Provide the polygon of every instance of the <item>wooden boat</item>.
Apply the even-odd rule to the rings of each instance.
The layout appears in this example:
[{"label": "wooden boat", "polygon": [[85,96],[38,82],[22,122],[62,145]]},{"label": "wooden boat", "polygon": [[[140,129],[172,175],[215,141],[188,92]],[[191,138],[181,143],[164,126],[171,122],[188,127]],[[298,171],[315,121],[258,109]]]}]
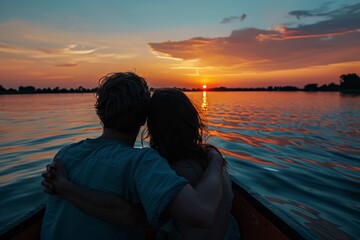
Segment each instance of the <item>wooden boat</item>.
[{"label": "wooden boat", "polygon": [[235,196],[232,209],[232,213],[238,222],[240,229],[242,239],[249,240],[274,239],[278,240],[295,239],[315,239],[310,233],[305,231],[299,227],[297,230],[289,224],[292,221],[285,215],[277,211],[275,214],[275,209],[271,209],[263,203],[267,202],[258,194],[248,192],[250,191],[233,182],[233,188]]},{"label": "wooden boat", "polygon": [[[250,193],[242,187],[235,183],[233,183],[235,197],[233,205],[232,214],[237,220],[240,227],[241,235],[242,239],[274,239],[278,240],[293,239],[306,239],[313,238],[309,233],[293,229],[285,215],[280,217],[263,204],[259,197]],[[25,216],[21,218],[18,222],[11,225],[1,235],[0,239],[13,240],[32,240],[39,239],[41,226],[45,210],[45,206],[41,206]]]},{"label": "wooden boat", "polygon": [[28,212],[23,216],[11,223],[3,227],[1,232],[0,239],[9,240],[11,239],[16,240],[31,240],[40,239],[40,232],[43,218],[45,211],[45,204],[42,204],[34,209]]}]

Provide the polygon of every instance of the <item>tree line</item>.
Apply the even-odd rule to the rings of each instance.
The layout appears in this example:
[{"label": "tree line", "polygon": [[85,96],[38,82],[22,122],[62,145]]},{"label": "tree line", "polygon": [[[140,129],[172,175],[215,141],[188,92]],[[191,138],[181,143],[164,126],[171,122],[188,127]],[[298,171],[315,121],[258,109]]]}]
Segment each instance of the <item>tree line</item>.
[{"label": "tree line", "polygon": [[[342,74],[339,79],[339,84],[332,83],[319,86],[317,83],[310,83],[305,85],[303,89],[293,86],[273,86],[257,88],[236,88],[218,87],[206,89],[206,91],[310,91],[333,91],[356,92],[360,92],[360,77],[356,73]],[[0,84],[0,94],[26,94],[49,93],[89,93],[96,92],[98,88],[93,88],[89,89],[81,86],[77,88],[73,88],[69,89],[56,87],[54,88],[36,88],[32,86],[21,86],[17,89],[9,88],[11,89],[6,89]],[[194,88],[190,89],[186,88],[177,88],[183,91],[204,91],[200,88]],[[149,90],[153,91],[154,87]]]},{"label": "tree line", "polygon": [[90,89],[80,86],[77,88],[71,88],[69,89],[56,87],[54,88],[36,88],[32,86],[21,86],[17,88],[19,89],[12,89],[14,88],[5,89],[1,84],[0,86],[0,94],[29,94],[48,93],[85,93],[96,92],[97,88],[92,88]]}]

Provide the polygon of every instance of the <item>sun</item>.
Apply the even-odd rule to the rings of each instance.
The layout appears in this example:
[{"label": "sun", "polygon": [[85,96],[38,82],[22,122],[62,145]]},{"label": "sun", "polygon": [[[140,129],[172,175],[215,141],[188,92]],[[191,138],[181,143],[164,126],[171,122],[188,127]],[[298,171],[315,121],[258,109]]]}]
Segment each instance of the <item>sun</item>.
[{"label": "sun", "polygon": [[204,84],[203,87],[203,89],[206,89],[207,87],[208,86]]}]

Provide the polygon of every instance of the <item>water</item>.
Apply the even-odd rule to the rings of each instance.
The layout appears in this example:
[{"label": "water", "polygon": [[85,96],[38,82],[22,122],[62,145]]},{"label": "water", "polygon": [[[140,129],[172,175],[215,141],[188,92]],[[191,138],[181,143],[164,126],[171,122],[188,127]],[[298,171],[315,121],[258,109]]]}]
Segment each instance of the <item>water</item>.
[{"label": "water", "polygon": [[[234,181],[255,193],[275,212],[291,221],[292,225],[300,231],[306,231],[319,238],[348,239],[356,239],[360,234],[360,174],[360,97],[343,96],[338,93],[270,92],[195,92],[187,94],[202,110],[207,120],[211,137],[210,142],[219,147],[225,155]],[[96,137],[102,130],[93,107],[94,101],[94,94],[50,94],[48,95],[12,95],[0,96],[0,221],[0,227],[18,217],[45,199],[41,186],[41,173],[61,146],[88,137]]]}]

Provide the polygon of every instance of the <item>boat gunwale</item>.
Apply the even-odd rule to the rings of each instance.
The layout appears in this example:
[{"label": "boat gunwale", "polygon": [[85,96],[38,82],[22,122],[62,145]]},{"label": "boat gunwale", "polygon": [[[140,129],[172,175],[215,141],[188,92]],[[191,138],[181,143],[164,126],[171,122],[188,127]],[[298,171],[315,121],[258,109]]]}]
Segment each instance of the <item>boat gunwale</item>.
[{"label": "boat gunwale", "polygon": [[[281,209],[277,208],[270,203],[259,194],[253,191],[249,188],[246,188],[237,183],[233,179],[232,184],[234,190],[240,193],[240,195],[246,199],[250,204],[254,206],[255,209],[267,219],[277,228],[285,235],[291,239],[297,239],[301,240],[312,239],[317,239],[314,235],[307,231],[300,225],[293,220],[285,213]],[[299,227],[295,228],[295,225]]]},{"label": "boat gunwale", "polygon": [[43,215],[44,215],[46,207],[46,203],[44,202],[43,202],[36,207],[25,213],[21,216],[17,218],[13,221],[8,224],[4,225],[0,230],[0,238],[5,240],[6,239],[11,239],[15,237],[20,233],[24,232],[27,229],[36,223],[37,222],[33,220],[36,220]]}]

